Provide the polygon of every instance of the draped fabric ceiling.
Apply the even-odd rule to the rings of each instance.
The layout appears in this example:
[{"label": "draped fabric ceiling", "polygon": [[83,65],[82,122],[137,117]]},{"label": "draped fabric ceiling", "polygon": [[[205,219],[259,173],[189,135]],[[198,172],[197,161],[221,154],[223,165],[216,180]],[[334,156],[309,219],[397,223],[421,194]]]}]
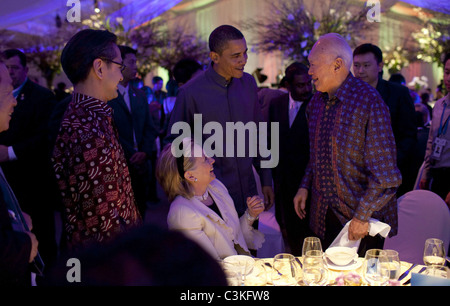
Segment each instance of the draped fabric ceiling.
[{"label": "draped fabric ceiling", "polygon": [[[62,0],[0,0],[0,29],[5,29],[25,33],[36,33],[45,35],[49,28],[54,26],[55,22],[55,18],[58,14],[64,21],[67,11],[71,8],[67,4],[74,1]],[[81,11],[82,17],[87,16],[93,13],[94,3],[100,8],[111,12],[110,17],[124,17],[124,28],[127,29],[148,21],[170,9],[176,6],[184,8],[195,8],[199,6],[216,2],[221,0],[79,0],[81,7]],[[406,0],[402,1],[390,0],[380,0],[382,7],[386,6],[391,7],[396,4],[407,3],[412,5],[446,13],[450,13],[450,5],[442,0]],[[125,18],[130,15],[132,18]]]},{"label": "draped fabric ceiling", "polygon": [[[35,33],[44,35],[49,29],[55,25],[55,19],[57,15],[65,21],[67,12],[71,9],[72,5],[66,5],[75,1],[61,0],[0,0],[0,29],[5,29],[25,33]],[[160,15],[182,1],[183,0],[83,0],[78,0],[80,4],[81,18],[94,14],[95,2],[100,10],[105,10],[111,12],[110,17],[124,17],[124,24],[123,25],[125,29],[144,23]],[[125,17],[130,16],[130,19]]]}]

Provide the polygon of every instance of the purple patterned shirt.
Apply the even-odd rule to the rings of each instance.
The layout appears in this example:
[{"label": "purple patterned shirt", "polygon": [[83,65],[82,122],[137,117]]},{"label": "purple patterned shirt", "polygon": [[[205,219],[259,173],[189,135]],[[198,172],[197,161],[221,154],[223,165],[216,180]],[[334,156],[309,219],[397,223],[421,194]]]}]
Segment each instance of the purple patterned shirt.
[{"label": "purple patterned shirt", "polygon": [[363,221],[368,221],[371,217],[391,225],[390,237],[397,233],[397,206],[395,193],[401,182],[401,175],[396,165],[396,150],[394,137],[391,127],[389,110],[376,89],[364,82],[355,78],[350,73],[332,99],[328,99],[328,93],[316,92],[309,104],[307,111],[310,140],[310,160],[303,178],[301,186],[310,190],[311,201],[310,218],[310,227],[319,237],[323,238],[325,233],[325,218],[327,209],[331,208],[343,225],[354,217]]}]

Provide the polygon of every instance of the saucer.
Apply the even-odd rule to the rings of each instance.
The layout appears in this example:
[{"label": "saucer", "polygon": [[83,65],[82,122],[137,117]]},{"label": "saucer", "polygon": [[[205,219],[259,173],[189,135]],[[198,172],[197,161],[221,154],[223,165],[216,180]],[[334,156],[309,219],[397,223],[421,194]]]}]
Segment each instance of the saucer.
[{"label": "saucer", "polygon": [[357,258],[347,265],[343,266],[336,265],[331,262],[327,257],[326,259],[326,263],[328,268],[332,270],[343,271],[347,271],[354,270],[358,268],[362,265],[363,261],[364,260],[360,260]]}]

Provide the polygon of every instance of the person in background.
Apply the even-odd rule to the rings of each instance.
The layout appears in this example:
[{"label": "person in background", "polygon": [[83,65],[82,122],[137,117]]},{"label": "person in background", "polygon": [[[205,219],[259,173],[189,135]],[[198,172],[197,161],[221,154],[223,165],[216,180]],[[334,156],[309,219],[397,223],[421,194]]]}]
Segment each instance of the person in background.
[{"label": "person in background", "polygon": [[66,90],[66,84],[63,82],[59,82],[54,90],[55,96],[57,102],[64,100],[66,97],[71,96]]},{"label": "person in background", "polygon": [[348,240],[361,240],[358,252],[363,257],[367,249],[383,247],[384,239],[379,235],[372,237],[368,235],[370,218],[374,218],[391,226],[390,236],[396,235],[398,226],[396,191],[401,182],[401,175],[396,165],[396,148],[391,126],[388,107],[374,87],[363,81],[354,77],[350,71],[352,64],[352,51],[345,39],[338,34],[330,33],[321,37],[314,45],[308,57],[310,65],[309,71],[316,91],[307,108],[310,148],[310,158],[300,187],[294,199],[295,210],[301,219],[306,217],[305,209],[307,197],[311,195],[310,214],[310,228],[322,241],[324,250],[330,245],[341,231],[345,224],[350,221],[348,231]]},{"label": "person in background", "polygon": [[413,189],[417,174],[413,169],[413,149],[415,148],[417,140],[417,130],[415,122],[415,112],[414,103],[411,98],[408,88],[382,79],[382,71],[383,67],[382,52],[378,46],[369,43],[358,46],[353,52],[353,70],[356,77],[366,82],[378,91],[389,109],[391,124],[395,139],[397,152],[397,165],[402,175],[402,185],[398,188],[397,197]]},{"label": "person in background", "polygon": [[[215,259],[222,259],[228,256],[240,254],[245,255],[250,255],[250,249],[256,249],[261,248],[265,235],[251,227],[253,223],[264,210],[263,200],[258,196],[253,196],[246,199],[247,208],[244,215],[239,218],[232,199],[229,194],[226,187],[217,179],[214,173],[214,159],[206,156],[201,147],[193,142],[190,138],[184,138],[180,156],[176,158],[171,144],[166,145],[158,161],[156,173],[159,182],[166,194],[170,203],[170,210],[167,218],[169,229],[181,231],[201,246]],[[194,156],[195,149],[203,153],[198,157]]]},{"label": "person in background", "polygon": [[[9,129],[0,133],[0,163],[6,178],[23,210],[27,212],[33,220],[33,231],[40,243],[40,253],[46,265],[51,265],[56,259],[58,253],[55,235],[55,224],[54,213],[56,206],[56,194],[51,181],[53,174],[49,157],[48,128],[51,113],[56,103],[55,97],[52,91],[37,84],[29,78],[26,55],[18,49],[8,49],[3,52],[5,64],[10,74],[14,89],[13,94],[17,101],[17,105],[11,117]],[[36,195],[46,195],[45,198]]]},{"label": "person in background", "polygon": [[[430,131],[426,148],[424,169],[420,183],[420,189],[428,189],[439,195],[447,204],[450,208],[450,133],[449,129],[450,121],[450,92],[448,94],[436,102],[433,111],[433,119],[431,123]],[[450,91],[450,53],[446,53],[444,60],[444,84],[448,92]]]},{"label": "person in background", "polygon": [[[3,287],[8,286],[32,286],[30,265],[34,260],[38,253],[38,241],[34,233],[31,232],[32,228],[31,218],[23,212],[0,168],[0,273],[0,285]],[[8,129],[12,114],[17,103],[13,95],[13,90],[12,81],[5,65],[0,56],[0,133]]]},{"label": "person in background", "polygon": [[309,145],[308,126],[306,116],[306,108],[312,96],[312,87],[311,78],[308,73],[308,69],[305,65],[298,62],[294,62],[286,68],[285,73],[286,82],[289,92],[271,100],[269,108],[269,122],[279,122],[280,127],[279,140],[280,145],[279,149],[280,159],[279,163],[276,167],[272,169],[274,183],[275,199],[275,216],[290,249],[290,253],[298,256],[302,254],[302,240],[309,235],[308,224],[309,218],[301,220],[298,218],[292,205],[294,197],[299,187],[309,160]]},{"label": "person in background", "polygon": [[109,101],[108,104],[113,110],[113,118],[118,131],[119,141],[122,147],[127,160],[134,194],[140,214],[144,218],[146,213],[148,194],[148,187],[150,179],[150,171],[148,162],[151,156],[154,142],[158,134],[159,129],[150,118],[150,114],[146,97],[144,92],[132,86],[131,81],[135,78],[137,71],[136,60],[136,55],[137,51],[127,46],[119,46],[123,63],[127,67],[122,71],[123,79],[118,86],[118,97]]}]

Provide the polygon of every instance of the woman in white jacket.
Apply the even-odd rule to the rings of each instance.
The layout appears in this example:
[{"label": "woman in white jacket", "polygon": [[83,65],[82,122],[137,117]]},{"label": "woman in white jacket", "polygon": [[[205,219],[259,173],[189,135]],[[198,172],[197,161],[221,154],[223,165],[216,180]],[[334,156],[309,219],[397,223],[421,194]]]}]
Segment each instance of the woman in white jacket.
[{"label": "woman in white jacket", "polygon": [[[231,198],[226,187],[216,178],[213,169],[214,159],[206,156],[201,148],[189,138],[184,138],[183,143],[183,156],[176,158],[171,145],[167,145],[161,153],[156,169],[157,179],[167,195],[171,204],[167,221],[170,229],[182,231],[185,235],[199,244],[216,259],[222,259],[231,255],[241,254],[250,255],[249,249],[259,249],[264,241],[264,235],[252,227],[253,223],[264,209],[264,202],[259,196],[247,197],[247,204],[248,208],[243,216],[239,218]],[[194,149],[202,153],[200,157],[194,157]]]}]

